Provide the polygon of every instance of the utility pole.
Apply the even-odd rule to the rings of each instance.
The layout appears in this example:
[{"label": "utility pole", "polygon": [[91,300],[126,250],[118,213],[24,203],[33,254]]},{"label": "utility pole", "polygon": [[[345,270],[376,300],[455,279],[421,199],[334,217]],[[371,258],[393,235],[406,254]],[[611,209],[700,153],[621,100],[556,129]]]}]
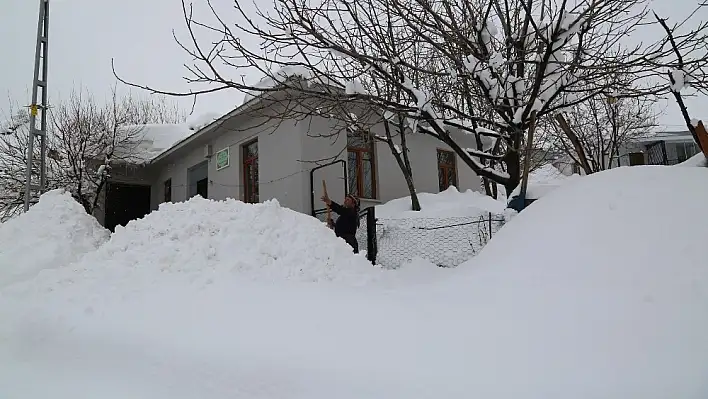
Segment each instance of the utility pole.
[{"label": "utility pole", "polygon": [[[38,23],[32,96],[32,102],[30,106],[30,126],[27,159],[27,164],[24,205],[24,210],[28,211],[33,190],[40,195],[46,190],[47,118],[48,107],[47,100],[47,67],[49,22],[49,0],[40,0],[39,17]],[[40,178],[38,184],[32,182],[34,159],[34,152],[35,138],[39,139],[40,151]],[[36,121],[38,114],[40,118],[39,129]],[[37,103],[41,96],[41,104]],[[41,87],[41,94],[39,92]]]}]

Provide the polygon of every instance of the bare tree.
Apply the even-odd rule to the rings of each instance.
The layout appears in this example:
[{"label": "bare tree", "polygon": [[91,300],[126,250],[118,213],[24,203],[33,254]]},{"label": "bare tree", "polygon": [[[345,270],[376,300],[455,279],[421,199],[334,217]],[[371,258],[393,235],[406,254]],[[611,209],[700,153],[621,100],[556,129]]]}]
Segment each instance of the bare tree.
[{"label": "bare tree", "polygon": [[[704,96],[708,95],[708,33],[708,21],[699,21],[696,27],[686,30],[685,28],[699,11],[704,11],[708,9],[708,2],[702,2],[697,6],[687,19],[670,27],[667,20],[660,17],[654,12],[654,16],[666,34],[666,43],[676,56],[673,62],[662,65],[665,69],[666,78],[669,84],[670,93],[678,106],[688,130],[692,135],[699,148],[707,155],[708,151],[700,139],[697,130],[701,121],[691,118],[682,93],[687,88],[693,89],[696,94]],[[704,138],[708,142],[708,137]]]},{"label": "bare tree", "polygon": [[107,182],[113,164],[140,163],[136,149],[145,134],[144,125],[152,123],[175,123],[184,122],[185,117],[176,106],[171,106],[162,99],[147,99],[137,98],[130,95],[119,97],[114,87],[108,104],[99,104],[89,93],[73,92],[67,102],[61,104],[54,109],[51,116],[59,154],[65,167],[61,169],[60,178],[65,186],[82,205],[88,214],[92,214],[98,205],[100,195]]},{"label": "bare tree", "polygon": [[651,97],[623,98],[612,97],[598,98],[590,99],[571,108],[562,116],[558,116],[558,124],[554,144],[555,149],[566,156],[572,164],[581,168],[585,174],[589,174],[605,170],[618,165],[619,157],[638,139],[648,134],[657,124],[657,114],[654,108],[654,101]]},{"label": "bare tree", "polygon": [[[67,100],[51,108],[49,132],[47,132],[49,144],[47,182],[47,189],[63,188],[70,192],[89,214],[93,214],[114,165],[124,163],[139,163],[143,161],[136,151],[145,134],[144,125],[152,123],[183,123],[186,115],[163,98],[138,98],[131,95],[119,96],[114,87],[108,102],[102,103],[85,91],[74,91]],[[29,118],[26,111],[14,113],[3,130],[6,134],[0,135],[0,209],[8,218],[20,211],[18,204],[23,203]],[[36,202],[39,198],[32,198],[32,203]]]},{"label": "bare tree", "polygon": [[[549,0],[483,0],[462,2],[454,0],[373,0],[362,2],[343,0],[274,0],[274,11],[246,11],[240,1],[234,1],[239,23],[228,23],[207,0],[214,18],[212,22],[195,21],[190,7],[182,3],[191,43],[181,45],[197,61],[189,68],[191,83],[210,83],[210,88],[183,93],[156,90],[144,85],[131,85],[170,95],[194,95],[226,89],[235,89],[265,93],[288,89],[313,97],[342,101],[360,100],[382,110],[402,114],[415,121],[416,131],[435,137],[448,145],[480,176],[502,185],[511,193],[521,178],[521,156],[525,133],[535,115],[537,120],[597,96],[605,96],[616,91],[607,77],[628,74],[640,79],[656,76],[658,65],[664,65],[673,53],[664,40],[632,47],[624,46],[620,41],[648,23],[648,0],[605,0],[583,1]],[[485,150],[463,148],[454,137],[455,130],[496,141]],[[261,86],[230,78],[229,71],[260,71],[277,84]],[[198,31],[220,37],[210,45],[197,39]],[[431,62],[413,63],[405,54],[410,51],[417,52]],[[248,37],[260,39],[260,47],[254,50],[245,44]],[[696,43],[691,40],[677,43],[680,49],[687,50]],[[391,87],[401,91],[405,96],[399,100],[391,97]],[[305,79],[311,84],[294,83],[293,74]],[[653,88],[640,94],[666,92],[665,88]]]}]

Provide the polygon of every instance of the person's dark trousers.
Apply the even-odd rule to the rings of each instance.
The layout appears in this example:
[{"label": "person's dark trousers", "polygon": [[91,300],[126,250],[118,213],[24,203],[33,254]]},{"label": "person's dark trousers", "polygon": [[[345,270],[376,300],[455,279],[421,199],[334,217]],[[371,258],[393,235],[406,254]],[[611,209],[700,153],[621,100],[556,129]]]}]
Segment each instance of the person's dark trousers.
[{"label": "person's dark trousers", "polygon": [[353,249],[354,253],[359,253],[358,242],[355,235],[342,235],[341,238],[343,238]]}]

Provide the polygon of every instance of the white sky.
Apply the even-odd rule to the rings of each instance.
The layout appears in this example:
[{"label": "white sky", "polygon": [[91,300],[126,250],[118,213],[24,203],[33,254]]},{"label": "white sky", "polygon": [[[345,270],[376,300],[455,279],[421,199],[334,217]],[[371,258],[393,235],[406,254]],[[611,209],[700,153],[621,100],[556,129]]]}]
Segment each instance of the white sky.
[{"label": "white sky", "polygon": [[[191,87],[181,78],[187,74],[182,64],[190,63],[190,59],[174,41],[172,35],[173,28],[181,39],[186,34],[180,0],[51,0],[50,23],[49,86],[50,102],[67,96],[73,88],[86,88],[99,97],[106,95],[116,81],[111,70],[111,58],[115,59],[117,72],[127,80],[167,90],[186,91]],[[0,111],[7,109],[10,101],[25,105],[30,101],[38,7],[39,0],[0,0],[0,94]],[[240,103],[242,93],[235,91],[198,97],[195,114],[209,112],[225,113]],[[698,0],[653,0],[652,6],[660,15],[676,20],[685,16],[696,6]],[[684,125],[675,103],[668,103],[661,123],[679,130]],[[691,99],[688,104],[692,117],[708,119],[708,99]],[[212,0],[220,7],[229,7],[234,0]],[[180,99],[180,103],[189,111],[192,103],[191,99]],[[708,15],[698,15],[699,20],[708,20]]]}]

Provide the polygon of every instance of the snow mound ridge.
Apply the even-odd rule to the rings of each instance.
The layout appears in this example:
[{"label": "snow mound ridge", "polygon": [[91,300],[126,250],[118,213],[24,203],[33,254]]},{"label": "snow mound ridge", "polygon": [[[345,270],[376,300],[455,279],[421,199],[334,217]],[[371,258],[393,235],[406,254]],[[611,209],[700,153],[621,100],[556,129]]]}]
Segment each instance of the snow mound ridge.
[{"label": "snow mound ridge", "polygon": [[191,280],[197,280],[208,284],[216,280],[218,275],[235,275],[252,280],[295,280],[299,281],[342,280],[350,281],[371,276],[380,271],[372,266],[363,256],[355,256],[347,244],[334,236],[332,232],[316,219],[280,206],[276,199],[259,204],[248,204],[235,200],[215,201],[194,197],[187,202],[162,204],[158,210],[117,230],[102,248],[76,265],[76,269],[90,270],[96,264],[122,272],[132,268],[138,270],[141,278],[159,278],[166,273],[188,275]]},{"label": "snow mound ridge", "polygon": [[60,267],[76,261],[87,253],[92,252],[108,240],[110,232],[99,225],[95,218],[87,214],[80,204],[75,201],[68,192],[60,189],[50,191],[42,195],[38,203],[30,208],[29,211],[0,225],[0,288],[18,281],[29,279],[45,269]]}]

